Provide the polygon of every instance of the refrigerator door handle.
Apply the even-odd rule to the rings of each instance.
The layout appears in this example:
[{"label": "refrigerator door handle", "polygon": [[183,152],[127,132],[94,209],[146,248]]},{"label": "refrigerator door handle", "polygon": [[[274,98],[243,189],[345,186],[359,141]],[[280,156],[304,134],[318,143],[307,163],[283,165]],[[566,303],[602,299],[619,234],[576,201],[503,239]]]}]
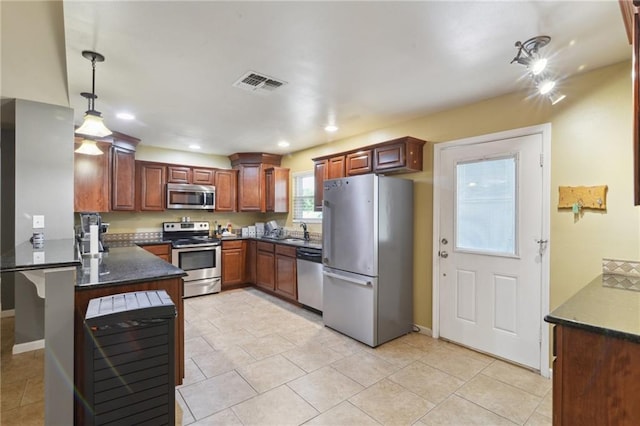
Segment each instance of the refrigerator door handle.
[{"label": "refrigerator door handle", "polygon": [[338,274],[325,271],[323,271],[323,275],[334,278],[360,285],[364,286],[368,286],[372,285],[371,281],[366,281],[353,278]]},{"label": "refrigerator door handle", "polygon": [[[330,212],[330,204],[328,200],[323,200],[323,213],[322,211],[323,219],[323,235],[328,235],[331,229]],[[327,244],[327,240],[325,238],[323,241],[323,264],[328,265],[330,264],[331,255],[330,250],[331,243]]]}]

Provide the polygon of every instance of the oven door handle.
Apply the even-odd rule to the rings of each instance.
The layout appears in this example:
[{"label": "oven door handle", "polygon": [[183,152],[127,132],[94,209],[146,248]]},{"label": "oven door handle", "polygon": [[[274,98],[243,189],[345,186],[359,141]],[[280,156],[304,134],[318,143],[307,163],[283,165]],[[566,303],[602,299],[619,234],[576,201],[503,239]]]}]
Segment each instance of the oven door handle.
[{"label": "oven door handle", "polygon": [[221,245],[216,245],[212,246],[201,246],[187,247],[183,247],[173,248],[172,251],[180,252],[184,252],[205,251],[212,251],[217,249]]}]

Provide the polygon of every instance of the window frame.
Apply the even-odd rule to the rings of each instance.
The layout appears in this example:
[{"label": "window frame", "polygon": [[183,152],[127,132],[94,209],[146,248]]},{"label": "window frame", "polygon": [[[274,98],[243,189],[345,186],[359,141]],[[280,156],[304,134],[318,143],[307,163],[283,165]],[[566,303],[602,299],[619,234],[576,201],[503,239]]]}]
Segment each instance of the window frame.
[{"label": "window frame", "polygon": [[[292,190],[291,194],[292,210],[292,223],[322,223],[322,212],[316,212],[321,216],[317,218],[306,218],[298,217],[297,213],[304,211],[296,208],[297,200],[298,198],[309,197],[298,193],[299,186],[302,179],[310,177],[314,179],[314,185],[311,185],[315,192],[315,174],[313,170],[306,170],[308,171],[303,171],[292,173]],[[311,195],[312,202],[314,199],[315,193]]]}]

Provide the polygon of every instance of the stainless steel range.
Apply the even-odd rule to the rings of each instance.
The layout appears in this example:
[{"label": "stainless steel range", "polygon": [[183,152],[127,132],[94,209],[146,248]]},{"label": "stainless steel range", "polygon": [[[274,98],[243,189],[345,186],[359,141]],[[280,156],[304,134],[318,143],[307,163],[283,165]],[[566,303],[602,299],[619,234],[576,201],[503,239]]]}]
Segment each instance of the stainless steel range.
[{"label": "stainless steel range", "polygon": [[164,222],[163,227],[163,239],[171,241],[172,245],[172,263],[183,270],[188,274],[184,279],[184,297],[189,297],[221,292],[221,247],[219,239],[209,237],[210,226],[208,222]]}]

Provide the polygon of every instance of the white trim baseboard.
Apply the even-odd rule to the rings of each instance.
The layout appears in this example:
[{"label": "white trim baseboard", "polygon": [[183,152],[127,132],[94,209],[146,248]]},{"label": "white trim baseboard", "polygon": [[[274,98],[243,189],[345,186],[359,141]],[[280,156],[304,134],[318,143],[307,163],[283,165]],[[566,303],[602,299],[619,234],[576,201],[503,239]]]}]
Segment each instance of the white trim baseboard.
[{"label": "white trim baseboard", "polygon": [[14,309],[10,309],[8,310],[4,310],[0,311],[0,318],[4,318],[13,317],[15,316],[15,311]]},{"label": "white trim baseboard", "polygon": [[18,344],[14,344],[12,350],[12,354],[14,355],[35,350],[42,349],[45,347],[45,342],[44,338],[39,340]]},{"label": "white trim baseboard", "polygon": [[429,328],[428,327],[416,324],[414,324],[414,328],[415,326],[418,330],[418,334],[423,334],[432,337],[433,335],[432,330]]}]

